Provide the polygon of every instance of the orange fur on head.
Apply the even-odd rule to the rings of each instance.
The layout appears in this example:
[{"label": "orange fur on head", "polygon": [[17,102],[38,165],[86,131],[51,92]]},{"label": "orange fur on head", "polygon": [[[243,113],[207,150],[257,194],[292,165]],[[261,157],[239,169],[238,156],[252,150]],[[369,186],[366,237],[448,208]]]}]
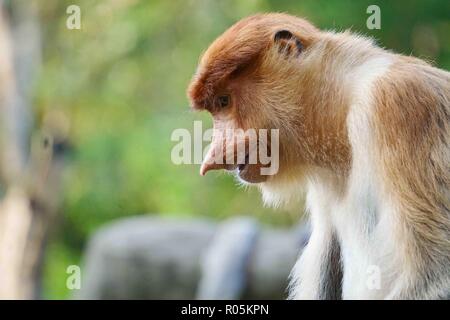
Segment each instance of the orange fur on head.
[{"label": "orange fur on head", "polygon": [[[207,110],[213,115],[215,122],[219,127],[265,129],[275,128],[280,130],[280,173],[274,177],[262,177],[262,180],[274,180],[278,177],[289,177],[290,168],[308,165],[332,166],[344,169],[349,164],[348,143],[345,136],[344,107],[340,110],[328,104],[342,104],[344,99],[337,88],[332,88],[331,97],[321,97],[308,90],[302,90],[315,80],[319,86],[325,80],[323,75],[310,72],[302,72],[304,61],[308,60],[310,48],[320,42],[320,31],[305,20],[283,14],[266,14],[253,16],[239,21],[222,35],[210,46],[201,59],[200,63],[189,87],[188,94],[193,108],[197,110]],[[277,33],[285,30],[290,32],[301,45],[301,51],[289,43],[289,39],[275,39]],[[222,94],[231,94],[232,106],[223,110],[218,106],[216,100]],[[326,115],[321,112],[327,109],[340,121],[330,121]],[[250,166],[253,171],[257,170],[259,166]],[[317,108],[309,108],[314,103]],[[312,152],[318,146],[319,151]],[[254,171],[253,176],[259,175]]]}]

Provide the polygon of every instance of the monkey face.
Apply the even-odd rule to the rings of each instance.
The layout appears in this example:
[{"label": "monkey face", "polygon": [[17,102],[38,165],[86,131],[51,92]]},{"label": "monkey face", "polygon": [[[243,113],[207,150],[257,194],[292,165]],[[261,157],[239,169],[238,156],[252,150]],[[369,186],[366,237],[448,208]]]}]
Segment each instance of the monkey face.
[{"label": "monkey face", "polygon": [[214,131],[210,149],[201,167],[200,173],[204,175],[208,170],[221,169],[235,171],[242,181],[252,183],[265,182],[275,177],[291,157],[286,151],[298,123],[301,115],[295,107],[298,99],[295,82],[288,79],[289,75],[294,73],[303,50],[311,43],[312,35],[315,28],[304,20],[279,14],[273,15],[259,15],[242,20],[228,30],[213,43],[204,54],[188,89],[188,94],[193,110],[207,110],[213,117]]},{"label": "monkey face", "polygon": [[244,84],[245,80],[241,79],[237,81],[230,81],[222,85],[214,99],[206,108],[212,115],[214,128],[211,146],[204,160],[200,170],[201,176],[210,170],[223,169],[234,172],[241,181],[249,183],[257,183],[266,181],[268,177],[267,172],[271,166],[276,165],[272,156],[272,149],[278,151],[276,144],[280,141],[275,141],[276,135],[267,130],[268,126],[265,118],[255,117],[256,108],[255,101],[246,101],[245,96],[248,89]]}]

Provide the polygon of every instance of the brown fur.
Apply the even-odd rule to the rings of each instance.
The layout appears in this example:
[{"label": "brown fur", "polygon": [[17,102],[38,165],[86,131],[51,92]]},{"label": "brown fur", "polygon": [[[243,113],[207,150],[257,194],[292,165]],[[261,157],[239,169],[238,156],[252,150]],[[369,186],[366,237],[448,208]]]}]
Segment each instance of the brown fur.
[{"label": "brown fur", "polygon": [[[249,166],[249,182],[263,182],[260,188],[275,199],[284,197],[287,193],[298,192],[298,183],[307,178],[311,191],[308,197],[313,217],[313,238],[297,269],[300,274],[294,297],[332,297],[320,288],[343,282],[343,297],[439,298],[450,294],[450,76],[448,72],[437,69],[418,59],[394,54],[379,48],[369,40],[346,32],[338,34],[320,31],[306,20],[283,14],[261,14],[241,20],[216,39],[203,56],[188,90],[193,109],[210,111],[216,128],[276,128],[280,130],[280,169],[277,175],[256,179],[258,165]],[[379,292],[368,292],[358,278],[364,276],[356,265],[348,265],[349,258],[360,255],[362,260],[379,264],[384,277],[384,288]],[[328,274],[339,275],[344,279],[324,279],[319,270],[331,270],[308,264],[327,263],[325,259],[314,255],[315,250],[325,257],[330,257],[325,248],[335,248],[342,259],[344,275],[338,270]],[[232,103],[225,109],[219,108],[215,99],[222,94],[230,94]],[[278,42],[274,37],[281,30],[288,30],[299,43],[285,37]],[[205,166],[203,173],[211,169],[227,168],[223,165]],[[212,149],[223,147],[223,141],[213,141]],[[331,288],[333,293],[341,292],[340,288]],[[320,232],[328,232],[329,236],[321,237]],[[314,226],[320,220],[320,228]]]},{"label": "brown fur", "polygon": [[[449,152],[450,140],[450,77],[442,71],[433,68],[418,60],[405,59],[393,66],[385,78],[379,80],[375,94],[376,100],[375,124],[378,140],[381,171],[385,178],[387,191],[399,199],[400,224],[397,235],[400,244],[404,244],[404,249],[407,253],[404,268],[412,268],[411,272],[421,279],[414,287],[405,289],[414,290],[417,297],[424,293],[419,290],[432,291],[434,283],[428,283],[424,279],[436,277],[436,273],[448,276],[450,265],[450,156]],[[402,297],[408,297],[408,292],[401,292]],[[447,266],[446,270],[441,268]]]},{"label": "brown fur", "polygon": [[[235,120],[236,126],[244,129],[251,128],[279,128],[282,139],[281,146],[284,156],[281,165],[285,167],[292,165],[292,161],[297,162],[300,156],[313,165],[344,168],[349,165],[349,148],[345,133],[345,98],[338,87],[332,87],[326,92],[327,98],[310,91],[301,90],[314,82],[318,85],[327,86],[327,69],[317,73],[308,72],[295,76],[296,68],[290,68],[289,58],[279,54],[273,43],[273,36],[276,31],[287,28],[299,38],[307,51],[317,40],[318,30],[307,21],[283,14],[253,16],[242,20],[229,29],[212,44],[202,57],[197,71],[188,89],[188,94],[195,110],[207,110],[217,117],[229,117]],[[213,99],[221,92],[233,92],[234,107],[219,113]],[[297,109],[284,108],[284,104],[267,105],[266,101],[271,101],[273,97],[283,97],[287,103],[298,106],[303,109],[301,114]],[[299,78],[297,82],[290,81],[290,75]],[[294,126],[283,126],[286,122],[298,124]],[[336,110],[336,114],[329,114],[326,110]],[[297,148],[293,148],[292,144],[302,144]],[[303,150],[303,154],[297,154],[295,150]],[[306,108],[310,105],[316,105],[316,108]],[[342,108],[334,107],[342,104]],[[329,52],[331,58],[334,52]]]}]

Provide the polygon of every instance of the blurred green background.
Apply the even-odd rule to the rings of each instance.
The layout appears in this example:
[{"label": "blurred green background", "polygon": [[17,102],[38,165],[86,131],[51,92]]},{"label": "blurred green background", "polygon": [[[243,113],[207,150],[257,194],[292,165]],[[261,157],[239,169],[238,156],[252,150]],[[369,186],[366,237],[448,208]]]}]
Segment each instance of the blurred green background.
[{"label": "blurred green background", "polygon": [[[80,259],[88,238],[101,225],[119,217],[142,214],[155,214],[169,216],[205,217],[219,219],[238,214],[256,215],[263,223],[279,226],[288,226],[296,223],[302,214],[302,208],[289,211],[263,208],[257,190],[243,190],[237,187],[232,177],[222,174],[211,174],[203,178],[198,175],[199,165],[174,165],[170,159],[171,148],[176,144],[169,139],[174,128],[193,129],[193,120],[204,120],[204,128],[211,123],[207,114],[194,114],[189,111],[185,91],[200,54],[212,40],[240,18],[259,12],[279,11],[306,17],[321,28],[341,30],[349,29],[375,38],[381,46],[406,54],[411,54],[428,59],[443,69],[450,69],[450,4],[449,0],[413,1],[315,1],[261,0],[239,1],[174,0],[170,1],[157,0],[59,1],[39,1],[40,18],[43,30],[43,63],[34,92],[34,103],[38,123],[49,110],[56,110],[70,121],[69,140],[72,146],[64,176],[63,202],[58,220],[49,240],[44,269],[44,298],[66,298],[70,296],[65,284],[67,265],[81,264]],[[81,7],[81,30],[67,30],[66,25],[66,9],[71,3]],[[366,29],[367,6],[376,3],[381,9],[381,30]]]}]

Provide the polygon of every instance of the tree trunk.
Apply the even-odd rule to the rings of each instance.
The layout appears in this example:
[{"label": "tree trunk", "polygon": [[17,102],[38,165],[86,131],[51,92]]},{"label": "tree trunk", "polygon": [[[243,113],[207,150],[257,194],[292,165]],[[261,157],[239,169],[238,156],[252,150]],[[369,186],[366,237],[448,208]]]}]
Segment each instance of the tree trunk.
[{"label": "tree trunk", "polygon": [[31,142],[31,111],[29,94],[35,69],[40,56],[40,46],[39,25],[37,21],[36,8],[33,4],[22,1],[11,3],[9,9],[0,0],[0,184],[2,188],[3,197],[0,201],[0,299],[30,299],[39,297],[40,267],[48,229],[56,211],[58,183],[61,164],[60,158],[54,156],[53,149],[54,133],[48,131],[44,137],[40,135]]}]

